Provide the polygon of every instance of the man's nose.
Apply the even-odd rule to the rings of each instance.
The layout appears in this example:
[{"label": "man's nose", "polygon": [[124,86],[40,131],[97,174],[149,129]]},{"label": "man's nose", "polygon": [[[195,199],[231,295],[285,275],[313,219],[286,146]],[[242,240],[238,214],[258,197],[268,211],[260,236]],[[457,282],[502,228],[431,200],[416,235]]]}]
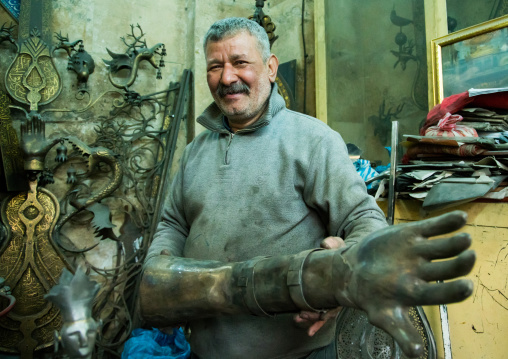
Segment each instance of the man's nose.
[{"label": "man's nose", "polygon": [[221,79],[222,84],[226,86],[230,86],[230,85],[238,80],[238,77],[235,68],[230,64],[226,64],[223,68]]}]

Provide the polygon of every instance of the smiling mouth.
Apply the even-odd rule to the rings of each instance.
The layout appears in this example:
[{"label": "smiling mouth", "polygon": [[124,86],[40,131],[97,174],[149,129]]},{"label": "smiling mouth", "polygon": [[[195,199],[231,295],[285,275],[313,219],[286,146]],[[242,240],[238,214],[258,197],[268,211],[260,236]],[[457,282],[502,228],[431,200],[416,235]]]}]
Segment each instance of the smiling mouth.
[{"label": "smiling mouth", "polygon": [[242,92],[238,93],[227,94],[221,98],[229,99],[233,99],[238,98],[243,95],[247,95],[245,93]]}]

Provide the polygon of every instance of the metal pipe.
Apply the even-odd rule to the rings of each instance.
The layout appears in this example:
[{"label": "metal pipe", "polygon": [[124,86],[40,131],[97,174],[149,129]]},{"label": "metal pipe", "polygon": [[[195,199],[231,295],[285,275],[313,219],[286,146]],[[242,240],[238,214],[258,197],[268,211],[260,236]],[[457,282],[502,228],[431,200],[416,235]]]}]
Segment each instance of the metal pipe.
[{"label": "metal pipe", "polygon": [[394,224],[395,198],[396,199],[395,187],[397,162],[398,148],[398,121],[392,121],[391,151],[390,155],[390,172],[389,187],[388,204],[387,221],[390,226]]}]

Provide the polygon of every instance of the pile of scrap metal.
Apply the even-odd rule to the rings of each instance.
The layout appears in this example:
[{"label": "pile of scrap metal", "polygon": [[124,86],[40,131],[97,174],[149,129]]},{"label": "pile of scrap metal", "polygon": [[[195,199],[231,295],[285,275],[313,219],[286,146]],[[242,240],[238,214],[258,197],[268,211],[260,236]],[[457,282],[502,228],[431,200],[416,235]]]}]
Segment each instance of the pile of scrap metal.
[{"label": "pile of scrap metal", "polygon": [[420,136],[404,135],[405,139],[403,146],[407,149],[401,163],[397,168],[398,172],[396,189],[399,197],[408,197],[423,200],[423,209],[429,211],[446,208],[479,199],[490,201],[506,201],[508,197],[508,136],[508,89],[492,89],[486,93],[475,93],[471,91],[451,96],[433,108],[429,113],[426,121],[420,132]]}]

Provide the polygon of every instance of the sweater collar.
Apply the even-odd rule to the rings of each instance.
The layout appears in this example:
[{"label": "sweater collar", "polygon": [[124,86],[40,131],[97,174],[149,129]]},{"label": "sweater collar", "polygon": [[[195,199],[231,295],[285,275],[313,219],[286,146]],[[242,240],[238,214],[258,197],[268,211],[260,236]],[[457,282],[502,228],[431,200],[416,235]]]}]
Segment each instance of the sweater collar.
[{"label": "sweater collar", "polygon": [[[274,116],[283,109],[285,108],[285,102],[282,96],[278,94],[278,88],[276,83],[273,83],[267,108],[264,113],[256,122],[241,130],[238,132],[251,132],[261,127],[268,125]],[[197,119],[197,122],[209,130],[215,132],[227,133],[229,132],[224,125],[224,115],[214,101],[211,105],[209,105]]]}]

